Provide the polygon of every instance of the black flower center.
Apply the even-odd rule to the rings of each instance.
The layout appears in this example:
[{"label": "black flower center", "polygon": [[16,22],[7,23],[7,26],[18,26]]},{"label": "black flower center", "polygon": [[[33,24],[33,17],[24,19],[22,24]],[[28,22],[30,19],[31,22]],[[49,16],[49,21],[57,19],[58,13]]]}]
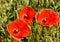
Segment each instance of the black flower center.
[{"label": "black flower center", "polygon": [[25,20],[27,17],[28,19],[28,15],[24,15]]},{"label": "black flower center", "polygon": [[47,22],[47,19],[42,19],[42,22],[45,23]]},{"label": "black flower center", "polygon": [[13,32],[13,33],[18,34],[19,30],[15,29]]}]

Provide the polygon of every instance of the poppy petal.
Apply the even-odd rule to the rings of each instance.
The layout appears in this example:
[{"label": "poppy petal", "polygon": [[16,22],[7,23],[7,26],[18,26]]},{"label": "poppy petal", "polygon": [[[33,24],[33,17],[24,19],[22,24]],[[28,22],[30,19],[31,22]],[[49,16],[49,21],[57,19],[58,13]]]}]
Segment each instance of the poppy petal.
[{"label": "poppy petal", "polygon": [[9,22],[6,27],[7,27],[7,30],[12,37],[17,40],[18,39],[19,41],[19,38],[26,37],[28,36],[30,32],[30,28],[29,28],[28,24],[27,24],[24,22],[20,20],[14,20],[16,21]]},{"label": "poppy petal", "polygon": [[18,14],[18,18],[21,20],[26,22],[27,23],[31,23],[34,16],[35,16],[35,12],[33,8],[28,6],[23,6],[20,10]]},{"label": "poppy petal", "polygon": [[59,18],[59,15],[55,12],[50,9],[43,9],[40,11],[35,15],[36,21],[44,26],[49,26],[54,25],[58,22]]}]

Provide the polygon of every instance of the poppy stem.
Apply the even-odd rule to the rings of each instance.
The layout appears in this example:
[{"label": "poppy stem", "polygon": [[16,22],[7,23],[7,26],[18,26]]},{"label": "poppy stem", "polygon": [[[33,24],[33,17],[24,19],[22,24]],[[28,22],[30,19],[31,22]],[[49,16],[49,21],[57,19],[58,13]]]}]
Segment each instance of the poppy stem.
[{"label": "poppy stem", "polygon": [[23,42],[19,40],[18,42]]},{"label": "poppy stem", "polygon": [[57,34],[57,39],[56,37],[57,41],[55,42],[59,42],[59,29],[60,25],[59,27],[60,23],[60,22],[58,22],[57,29],[56,28]]}]

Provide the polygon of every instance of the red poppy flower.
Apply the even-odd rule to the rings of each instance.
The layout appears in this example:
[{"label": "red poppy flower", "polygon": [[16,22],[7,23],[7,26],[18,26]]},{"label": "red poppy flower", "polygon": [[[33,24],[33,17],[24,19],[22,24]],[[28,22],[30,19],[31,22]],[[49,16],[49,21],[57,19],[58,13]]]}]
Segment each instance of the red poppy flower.
[{"label": "red poppy flower", "polygon": [[24,22],[20,20],[16,20],[7,24],[7,29],[9,33],[14,39],[19,40],[20,38],[28,36],[30,31],[29,26]]},{"label": "red poppy flower", "polygon": [[60,11],[59,13],[59,21],[60,19]]},{"label": "red poppy flower", "polygon": [[33,8],[28,6],[23,6],[20,10],[18,14],[18,18],[21,20],[26,22],[27,23],[31,23],[34,16],[35,16],[35,12]]},{"label": "red poppy flower", "polygon": [[59,14],[59,22],[60,20],[60,12],[56,12]]},{"label": "red poppy flower", "polygon": [[59,18],[59,17],[58,13],[55,12],[50,9],[44,9],[40,11],[36,14],[36,16],[35,17],[37,22],[43,25],[44,26],[49,26],[54,25],[58,22]]}]

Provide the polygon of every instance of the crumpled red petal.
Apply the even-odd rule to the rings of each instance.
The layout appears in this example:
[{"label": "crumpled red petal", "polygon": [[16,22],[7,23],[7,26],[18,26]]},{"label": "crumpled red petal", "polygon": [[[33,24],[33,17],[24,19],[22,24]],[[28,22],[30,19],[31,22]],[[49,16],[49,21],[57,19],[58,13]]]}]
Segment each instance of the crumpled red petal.
[{"label": "crumpled red petal", "polygon": [[59,18],[59,14],[50,9],[42,9],[42,10],[38,12],[35,16],[37,22],[44,26],[49,26],[54,25],[58,22]]},{"label": "crumpled red petal", "polygon": [[23,6],[20,10],[18,14],[18,19],[19,19],[26,22],[27,23],[31,23],[34,16],[35,16],[35,12],[33,8],[28,6]]},{"label": "crumpled red petal", "polygon": [[29,28],[28,24],[27,24],[24,22],[20,20],[16,20],[12,22],[10,22],[8,23],[6,27],[7,27],[7,30],[12,37],[17,40],[18,40],[23,37],[27,37],[28,36],[30,32],[30,28]]}]

